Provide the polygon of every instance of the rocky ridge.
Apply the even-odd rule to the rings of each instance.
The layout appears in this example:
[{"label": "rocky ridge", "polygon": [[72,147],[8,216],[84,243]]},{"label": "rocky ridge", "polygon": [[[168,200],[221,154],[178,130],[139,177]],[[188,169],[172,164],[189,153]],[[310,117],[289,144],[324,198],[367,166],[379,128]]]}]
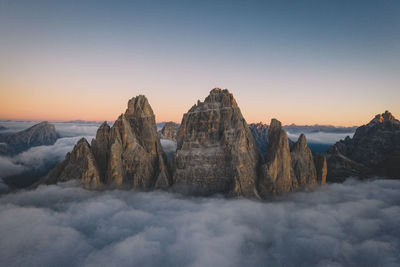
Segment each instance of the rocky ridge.
[{"label": "rocky ridge", "polygon": [[[184,115],[176,136],[177,147],[172,159],[171,168],[169,168],[156,129],[155,116],[145,96],[139,96],[130,100],[126,112],[119,117],[111,128],[106,122],[101,125],[90,145],[85,139],[80,140],[75,146],[72,152],[68,153],[64,161],[56,166],[41,182],[49,184],[78,178],[86,188],[99,189],[104,187],[135,188],[146,190],[157,188],[168,188],[172,186],[172,190],[191,195],[203,195],[222,194],[228,196],[241,196],[253,198],[265,198],[273,194],[289,192],[306,186],[325,183],[326,163],[323,156],[314,159],[303,134],[290,150],[287,134],[278,120],[273,119],[268,129],[268,138],[264,145],[265,157],[260,154],[250,128],[243,117],[236,101],[229,90],[214,88],[203,102],[199,101]],[[164,133],[172,137],[174,131],[165,129]]]},{"label": "rocky ridge", "polygon": [[390,112],[386,111],[384,113],[376,115],[369,123],[358,128],[352,138],[348,137],[338,142],[330,148],[327,154],[328,170],[328,181],[337,182],[343,181],[347,177],[351,176],[366,177],[377,175],[386,176],[392,178],[400,178],[400,121],[396,119]]},{"label": "rocky ridge", "polygon": [[45,121],[37,124],[25,130],[9,135],[0,136],[0,143],[4,143],[0,147],[0,155],[4,155],[13,156],[27,150],[32,147],[36,146],[49,145],[53,145],[56,141],[58,137],[56,130],[54,125]]},{"label": "rocky ridge", "polygon": [[154,113],[145,96],[140,95],[129,100],[127,109],[123,115],[122,113],[111,128],[105,121],[99,128],[95,137],[90,146],[85,138],[79,141],[71,153],[67,155],[64,161],[56,166],[47,176],[42,179],[41,183],[52,183],[74,179],[80,179],[85,187],[92,188],[112,187],[121,188],[136,188],[147,190],[154,188],[164,188],[170,186],[171,180],[164,153],[157,135]]}]

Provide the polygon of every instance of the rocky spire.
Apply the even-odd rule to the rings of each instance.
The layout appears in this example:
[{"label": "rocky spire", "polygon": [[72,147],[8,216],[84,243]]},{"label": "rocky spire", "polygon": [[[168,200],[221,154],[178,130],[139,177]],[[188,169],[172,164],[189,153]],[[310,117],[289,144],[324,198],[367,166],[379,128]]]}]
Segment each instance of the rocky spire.
[{"label": "rocky spire", "polygon": [[93,173],[92,184],[97,183],[98,188],[103,185],[112,186],[119,188],[132,188],[147,189],[168,187],[171,183],[171,179],[166,164],[166,159],[157,134],[154,114],[145,96],[141,95],[130,100],[129,99],[127,111],[119,117],[111,129],[105,121],[99,128],[97,132],[96,137],[92,142],[92,146],[81,141],[77,144],[71,155],[77,150],[81,156],[74,157],[89,163],[79,165],[80,172],[73,172],[68,170],[67,166],[74,166],[79,163],[71,156],[67,156],[64,162],[57,166],[58,170],[50,173],[46,179],[46,182],[55,182],[76,179],[87,180],[87,172]]},{"label": "rocky spire", "polygon": [[272,194],[277,193],[288,192],[293,189],[292,180],[290,175],[291,165],[290,150],[287,135],[282,127],[281,122],[275,119],[272,119],[268,131],[268,140],[267,151],[264,164],[261,167],[261,176],[258,185],[258,191],[261,197],[265,197],[272,193]]},{"label": "rocky spire", "polygon": [[291,151],[291,174],[293,182],[294,187],[308,185],[312,185],[317,183],[317,174],[316,169],[311,151],[308,146],[305,135],[301,134],[299,137],[297,142],[292,146]]},{"label": "rocky spire", "polygon": [[207,98],[202,102],[198,101],[183,117],[177,136],[177,150],[174,160],[175,169],[173,179],[176,188],[181,191],[183,190],[190,194],[209,195],[219,193],[229,195],[238,195],[250,197],[255,196],[255,183],[257,179],[257,166],[259,157],[254,140],[237,104],[233,96],[229,91],[216,88],[212,90]]},{"label": "rocky spire", "polygon": [[52,169],[46,177],[39,182],[42,183],[50,184],[58,182],[64,182],[73,179],[79,179],[82,183],[85,188],[96,189],[100,187],[100,176],[98,170],[97,164],[87,141],[84,137],[77,142],[72,151],[66,155],[65,160]]},{"label": "rocky spire", "polygon": [[392,121],[396,120],[394,116],[388,111],[386,110],[385,112],[381,114],[377,114],[370,122],[370,124],[373,124],[382,123],[386,121]]},{"label": "rocky spire", "polygon": [[326,184],[327,171],[327,162],[326,157],[317,153],[313,156],[317,177],[317,183],[320,184]]}]

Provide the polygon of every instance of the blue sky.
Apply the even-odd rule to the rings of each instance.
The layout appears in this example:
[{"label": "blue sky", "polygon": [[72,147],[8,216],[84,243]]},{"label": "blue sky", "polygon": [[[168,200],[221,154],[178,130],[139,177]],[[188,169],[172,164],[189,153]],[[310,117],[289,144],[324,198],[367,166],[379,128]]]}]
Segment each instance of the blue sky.
[{"label": "blue sky", "polygon": [[310,124],[317,123],[356,125],[364,123],[375,114],[387,109],[400,116],[400,74],[400,1],[12,1],[0,0],[0,58],[0,88],[3,95],[1,104],[4,108],[0,114],[0,118],[67,119],[113,119],[124,110],[127,100],[138,94],[147,94],[158,119],[180,121],[183,113],[199,99],[203,99],[213,87],[228,88],[235,96],[247,121],[267,121],[274,116],[286,123]]}]

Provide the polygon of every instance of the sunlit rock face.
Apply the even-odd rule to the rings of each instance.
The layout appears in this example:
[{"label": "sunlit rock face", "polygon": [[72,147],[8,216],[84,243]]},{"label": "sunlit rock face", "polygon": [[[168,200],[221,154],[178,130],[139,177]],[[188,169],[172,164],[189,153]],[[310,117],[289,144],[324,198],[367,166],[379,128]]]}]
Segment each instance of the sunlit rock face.
[{"label": "sunlit rock face", "polygon": [[[268,129],[267,140],[260,151],[266,151],[265,156],[261,156],[253,136],[233,96],[229,91],[215,88],[203,102],[199,101],[184,115],[176,137],[176,153],[175,144],[170,152],[170,163],[168,163],[157,132],[154,113],[145,96],[140,96],[130,99],[125,113],[120,115],[111,128],[105,121],[97,131],[96,138],[92,140],[91,145],[84,139],[78,142],[71,153],[45,177],[41,179],[41,183],[53,183],[75,179],[80,180],[85,187],[93,189],[110,188],[135,188],[145,190],[160,188],[166,189],[172,186],[172,190],[191,195],[205,195],[222,194],[226,196],[242,196],[252,198],[266,198],[270,195],[289,192],[306,186],[326,183],[326,162],[324,156],[313,157],[303,134],[290,149],[287,134],[278,120],[273,119]],[[173,137],[175,124],[164,128],[164,134]]]},{"label": "sunlit rock face", "polygon": [[257,178],[257,167],[259,160],[259,155],[252,135],[232,94],[227,90],[213,89],[205,100],[194,105],[183,117],[177,136],[177,151],[174,157],[174,168],[173,180],[175,188],[186,193],[198,195],[209,195],[219,193],[227,195],[252,197],[256,196],[255,185]]},{"label": "sunlit rock face", "polygon": [[366,177],[374,175],[380,175],[400,179],[400,121],[396,119],[390,112],[386,111],[385,113],[376,115],[369,123],[358,128],[352,138],[348,137],[344,140],[341,140],[331,147],[327,153],[328,163],[328,181],[341,181],[350,176],[355,176]]},{"label": "sunlit rock face", "polygon": [[300,187],[308,185],[313,185],[317,183],[317,175],[316,166],[313,159],[312,153],[307,144],[306,138],[304,134],[301,134],[299,137],[297,142],[291,147],[291,151],[290,155],[291,159],[291,177],[293,182],[293,186],[296,187],[300,186]]},{"label": "sunlit rock face", "polygon": [[276,119],[272,119],[268,131],[268,139],[266,153],[264,161],[262,165],[257,187],[260,197],[265,198],[272,194],[277,194],[289,192],[310,185],[321,184],[325,184],[326,178],[326,164],[324,165],[325,156],[318,156],[316,161],[318,164],[315,163],[313,156],[307,144],[304,134],[301,134],[297,142],[290,149],[287,135],[280,122]]},{"label": "sunlit rock face", "polygon": [[258,186],[259,192],[261,196],[266,196],[272,193],[272,194],[293,191],[293,185],[291,177],[291,165],[290,150],[287,135],[279,121],[275,119],[272,119],[268,131],[268,142],[266,152],[265,161],[261,168],[261,175]]},{"label": "sunlit rock face", "polygon": [[171,140],[176,141],[176,138],[179,127],[179,124],[178,124],[174,122],[166,122],[162,129],[161,128],[160,134],[161,132],[161,137],[167,139]]},{"label": "sunlit rock face", "polygon": [[[93,160],[93,167],[96,171],[98,177],[97,182],[97,188],[105,185],[109,187],[150,189],[155,188],[165,188],[171,185],[171,180],[166,163],[166,159],[157,134],[154,113],[145,96],[141,95],[130,100],[126,112],[119,117],[111,128],[104,122],[97,131],[96,137],[92,142],[91,146],[87,145],[88,154]],[[84,175],[80,176],[76,174],[72,175],[67,170],[55,173],[51,172],[45,180],[48,182],[56,182],[61,180],[76,179],[84,180]],[[67,156],[64,162],[60,164],[67,166],[72,160]]]}]

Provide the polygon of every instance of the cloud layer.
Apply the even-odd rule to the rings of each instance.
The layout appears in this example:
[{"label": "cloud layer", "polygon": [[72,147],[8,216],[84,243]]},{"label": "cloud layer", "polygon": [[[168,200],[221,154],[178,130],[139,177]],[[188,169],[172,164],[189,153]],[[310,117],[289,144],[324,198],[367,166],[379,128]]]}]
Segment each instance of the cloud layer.
[{"label": "cloud layer", "polygon": [[309,191],[276,198],[264,203],[244,199],[204,198],[188,198],[165,192],[142,193],[131,191],[117,191],[93,192],[77,187],[73,183],[40,187],[34,191],[25,191],[0,197],[0,266],[156,266],[327,266],[398,266],[400,262],[400,229],[398,225],[400,218],[400,181],[380,180],[361,182],[350,180],[343,184],[332,184]]},{"label": "cloud layer", "polygon": [[[327,144],[333,144],[340,140],[345,138],[347,136],[353,137],[354,133],[336,133],[320,132],[316,132],[314,133],[305,133],[306,138],[308,143]],[[300,134],[301,133],[297,133],[287,132],[288,136],[292,141],[296,142]]]}]

